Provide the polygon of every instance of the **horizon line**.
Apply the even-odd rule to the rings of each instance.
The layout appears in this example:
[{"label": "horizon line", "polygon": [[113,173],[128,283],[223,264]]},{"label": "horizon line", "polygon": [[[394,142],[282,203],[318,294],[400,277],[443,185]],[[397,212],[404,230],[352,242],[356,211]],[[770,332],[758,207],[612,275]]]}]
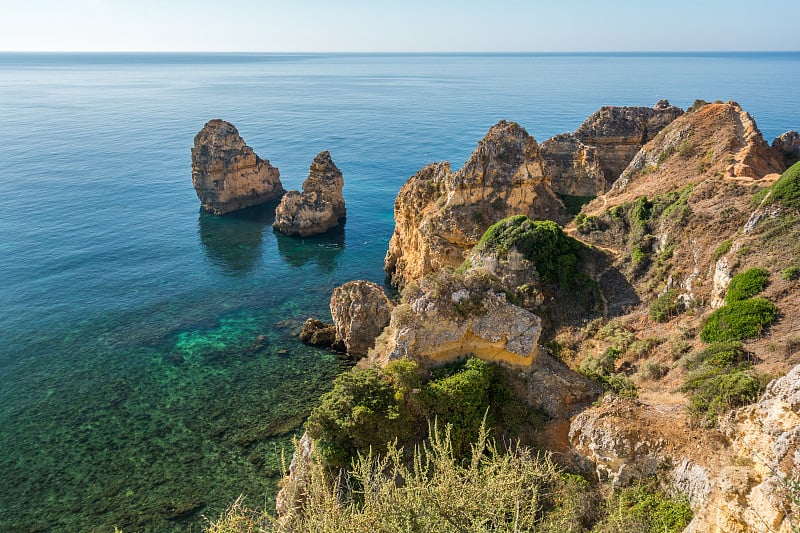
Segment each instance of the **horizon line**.
[{"label": "horizon line", "polygon": [[377,51],[341,50],[319,51],[308,50],[302,51],[291,51],[269,50],[260,51],[246,50],[0,50],[0,54],[11,54],[15,53],[26,54],[134,54],[288,54],[319,54],[408,55],[418,54],[423,55],[474,54],[489,55],[493,54],[514,55],[537,54],[583,54],[587,55],[596,54],[700,54],[704,53],[729,54],[790,53],[800,53],[800,49],[796,50],[747,50],[700,49],[696,50],[570,50],[510,51],[472,51],[464,50],[442,51]]}]

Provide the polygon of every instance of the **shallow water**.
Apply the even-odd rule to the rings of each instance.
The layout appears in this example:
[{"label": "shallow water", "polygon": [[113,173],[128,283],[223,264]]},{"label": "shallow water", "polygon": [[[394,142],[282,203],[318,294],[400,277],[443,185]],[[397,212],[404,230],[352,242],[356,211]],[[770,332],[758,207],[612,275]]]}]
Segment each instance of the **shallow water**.
[{"label": "shallow water", "polygon": [[[115,525],[129,531],[199,530],[203,515],[214,516],[243,492],[251,504],[271,504],[280,470],[280,453],[312,405],[342,367],[331,354],[301,345],[292,333],[309,314],[328,319],[327,302],[334,286],[356,277],[383,283],[382,261],[393,226],[392,205],[401,183],[426,163],[448,159],[458,168],[490,125],[503,118],[520,122],[538,141],[574,128],[601,105],[651,105],[663,97],[685,108],[696,98],[737,100],[756,118],[767,139],[800,126],[800,107],[793,95],[800,81],[800,54],[420,55],[274,55],[0,54],[0,160],[4,171],[0,186],[0,473],[0,531],[108,531]],[[284,187],[298,189],[316,152],[327,149],[344,175],[348,217],[344,227],[320,238],[294,239],[273,233],[274,203],[222,218],[201,213],[191,184],[189,148],[205,120],[218,117],[231,121],[258,154],[280,168]]]}]

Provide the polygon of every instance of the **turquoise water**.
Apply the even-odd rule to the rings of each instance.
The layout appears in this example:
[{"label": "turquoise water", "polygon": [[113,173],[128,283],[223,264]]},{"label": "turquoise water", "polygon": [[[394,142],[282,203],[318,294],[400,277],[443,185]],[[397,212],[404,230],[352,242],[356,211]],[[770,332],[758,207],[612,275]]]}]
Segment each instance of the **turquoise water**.
[{"label": "turquoise water", "polygon": [[[662,97],[685,108],[696,98],[736,100],[754,116],[768,140],[789,129],[800,129],[800,53],[783,54],[342,55],[0,54],[0,389],[0,531],[109,531],[116,525],[128,531],[194,531],[243,492],[254,506],[272,501],[280,471],[280,454],[312,405],[342,367],[332,354],[302,346],[292,333],[309,314],[327,318],[327,301],[334,286],[354,278],[383,282],[382,262],[393,226],[392,203],[401,183],[427,162],[447,160],[460,167],[486,130],[501,118],[518,121],[539,141],[574,128],[601,105],[652,105]],[[327,149],[344,175],[348,217],[344,228],[323,237],[301,240],[275,235],[270,226],[275,204],[220,218],[201,213],[191,184],[189,148],[206,120],[218,117],[232,122],[257,153],[279,167],[285,188],[299,188],[316,153]]]}]

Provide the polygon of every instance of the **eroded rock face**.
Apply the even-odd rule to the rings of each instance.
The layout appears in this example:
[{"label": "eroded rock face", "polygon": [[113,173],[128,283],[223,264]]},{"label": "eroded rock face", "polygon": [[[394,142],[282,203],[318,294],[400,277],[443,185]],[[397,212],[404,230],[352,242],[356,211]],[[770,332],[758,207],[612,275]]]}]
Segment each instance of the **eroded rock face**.
[{"label": "eroded rock face", "polygon": [[323,233],[338,225],[339,221],[345,217],[346,211],[342,191],[344,183],[342,173],[333,162],[329,152],[324,151],[316,156],[310,167],[309,175],[302,185],[303,192],[291,191],[285,194],[276,210],[276,217],[273,227],[288,235],[305,236]]},{"label": "eroded rock face", "polygon": [[281,183],[278,169],[270,165],[270,161],[260,159],[251,147],[247,146],[233,125],[220,119],[215,119],[208,122],[195,137],[192,152],[192,180],[203,209],[218,215],[255,205],[261,204],[278,197],[285,192]]},{"label": "eroded rock face", "polygon": [[368,356],[381,364],[399,358],[412,358],[426,365],[434,366],[450,362],[471,353],[481,359],[492,362],[499,362],[528,369],[536,361],[542,322],[539,317],[519,307],[508,303],[505,294],[492,288],[492,284],[481,272],[470,271],[463,278],[444,272],[419,280],[418,286],[408,288],[404,294],[403,304],[394,307],[389,325]]},{"label": "eroded rock face", "polygon": [[395,229],[385,261],[385,269],[394,283],[399,286],[446,266],[458,266],[464,259],[466,254],[478,241],[485,230],[494,222],[513,214],[524,214],[535,219],[548,219],[564,222],[566,215],[563,205],[553,192],[549,180],[544,174],[538,144],[521,126],[512,122],[501,121],[491,128],[462,168],[453,173],[446,162],[429,165],[423,168],[402,187],[395,202]]},{"label": "eroded rock face", "polygon": [[311,481],[313,462],[314,441],[305,432],[296,446],[287,475],[280,483],[280,489],[276,497],[276,513],[280,523],[287,523],[293,515],[301,510],[305,501],[308,487]]},{"label": "eroded rock face", "polygon": [[712,491],[695,511],[695,518],[685,530],[689,532],[722,531],[738,532],[761,531],[789,533],[792,525],[786,511],[800,511],[787,502],[786,478],[800,476],[800,365],[785,376],[770,383],[761,399],[758,403],[737,410],[721,427],[731,442],[727,455],[732,460],[712,474]]},{"label": "eroded rock face", "polygon": [[792,527],[787,512],[800,510],[787,501],[786,479],[800,475],[800,366],[796,366],[789,374],[770,383],[759,402],[732,412],[721,424],[722,433],[690,427],[682,406],[650,406],[608,395],[597,405],[580,413],[572,420],[569,435],[573,450],[595,467],[598,476],[619,485],[657,473],[662,480],[668,479],[688,497],[695,516],[685,531],[694,533],[720,531],[742,533],[754,531],[789,533]]},{"label": "eroded rock face", "polygon": [[605,191],[608,186],[607,180],[600,163],[596,148],[585,145],[576,135],[566,133],[549,138],[541,144],[541,155],[544,162],[544,174],[550,177],[553,191],[559,194],[578,196],[595,196]]},{"label": "eroded rock face", "polygon": [[343,343],[348,354],[357,357],[364,357],[375,344],[375,340],[389,323],[393,305],[387,297],[383,289],[374,283],[366,281],[351,281],[334,289],[330,303],[330,309],[335,325],[337,340]]},{"label": "eroded rock face", "polygon": [[640,107],[625,107],[605,106],[588,118],[575,132],[575,136],[588,146],[595,147],[602,171],[608,187],[616,180],[642,146],[652,139],[666,126],[683,114],[683,110],[670,104],[666,101],[660,101],[654,108]]},{"label": "eroded rock face", "polygon": [[796,131],[790,131],[782,134],[773,140],[772,144],[772,148],[780,153],[784,157],[784,161],[787,168],[800,160],[800,134]]}]

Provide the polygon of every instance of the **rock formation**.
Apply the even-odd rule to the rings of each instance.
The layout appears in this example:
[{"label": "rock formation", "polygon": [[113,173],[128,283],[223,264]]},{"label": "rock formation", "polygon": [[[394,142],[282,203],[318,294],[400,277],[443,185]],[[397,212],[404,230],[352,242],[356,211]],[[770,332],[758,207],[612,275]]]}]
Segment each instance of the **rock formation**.
[{"label": "rock formation", "polygon": [[366,281],[351,281],[334,289],[330,302],[330,309],[335,325],[337,340],[343,343],[349,356],[364,357],[375,344],[375,340],[389,323],[391,311],[393,306],[385,294],[384,290],[374,283]]},{"label": "rock formation", "polygon": [[670,105],[668,101],[662,100],[657,103],[654,108],[640,107],[621,107],[609,106],[603,107],[588,118],[576,131],[574,136],[584,144],[595,148],[600,167],[606,182],[606,188],[616,180],[642,146],[654,138],[660,131],[683,113],[682,109]]},{"label": "rock formation", "polygon": [[576,135],[566,133],[549,138],[541,144],[541,155],[544,162],[544,174],[550,178],[553,191],[559,194],[586,197],[601,194],[608,188],[608,181],[603,171],[598,154],[597,148],[585,145]]},{"label": "rock formation", "polygon": [[333,162],[328,151],[323,151],[316,156],[310,167],[309,175],[302,185],[303,192],[291,191],[285,194],[276,210],[276,216],[273,227],[286,234],[304,237],[325,232],[338,225],[339,221],[345,217],[346,211],[342,191],[344,183],[342,173]]},{"label": "rock formation", "polygon": [[538,342],[541,331],[541,320],[536,315],[507,302],[505,294],[494,289],[491,280],[479,271],[469,271],[462,276],[446,271],[420,279],[416,287],[408,287],[404,293],[403,303],[393,309],[389,326],[376,343],[375,349],[370,352],[370,359],[382,363],[403,357],[415,359],[426,365],[436,366],[450,362],[471,353],[483,360],[527,368],[535,363],[538,351]]},{"label": "rock formation", "polygon": [[601,403],[574,417],[569,434],[574,450],[594,466],[599,477],[623,485],[640,478],[657,474],[664,479],[669,478],[679,490],[689,497],[695,516],[686,531],[696,533],[712,531],[741,532],[756,531],[790,533],[791,525],[787,513],[793,506],[788,500],[788,479],[800,475],[800,366],[796,366],[789,374],[770,383],[759,402],[736,410],[722,424],[722,434],[690,427],[679,407],[651,407],[613,396],[606,396]]},{"label": "rock formation", "polygon": [[385,261],[385,269],[394,283],[400,286],[429,272],[438,270],[444,266],[458,266],[491,223],[513,214],[525,214],[532,218],[565,221],[565,213],[563,205],[553,192],[548,179],[544,176],[538,144],[521,126],[512,122],[501,121],[490,129],[463,167],[453,174],[447,162],[428,165],[411,177],[401,189],[395,202],[395,229]]},{"label": "rock formation", "polygon": [[331,347],[336,341],[336,327],[332,324],[327,324],[317,319],[312,318],[308,318],[301,328],[299,335],[301,342],[312,346],[323,347]]},{"label": "rock formation", "polygon": [[192,180],[203,209],[218,215],[255,205],[261,204],[278,197],[284,193],[277,168],[271,166],[269,161],[260,159],[241,137],[234,125],[219,119],[215,119],[208,122],[196,136],[192,150]]},{"label": "rock formation", "polygon": [[772,148],[778,151],[784,158],[785,165],[788,167],[800,160],[800,134],[796,131],[788,131],[775,138],[772,143]]}]

